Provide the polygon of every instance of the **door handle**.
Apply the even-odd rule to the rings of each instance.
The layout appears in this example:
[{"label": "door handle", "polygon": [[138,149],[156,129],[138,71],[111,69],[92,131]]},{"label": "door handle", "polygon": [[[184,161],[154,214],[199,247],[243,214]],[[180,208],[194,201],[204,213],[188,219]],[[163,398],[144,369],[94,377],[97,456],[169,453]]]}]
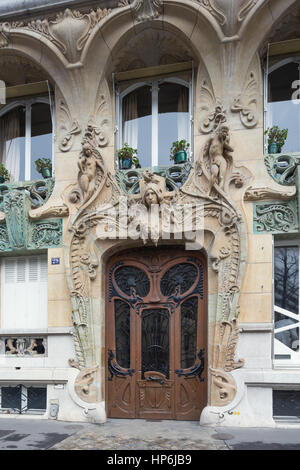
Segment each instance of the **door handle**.
[{"label": "door handle", "polygon": [[149,376],[145,379],[148,381],[155,382],[159,382],[162,386],[165,382],[164,381],[161,377],[157,377]]}]

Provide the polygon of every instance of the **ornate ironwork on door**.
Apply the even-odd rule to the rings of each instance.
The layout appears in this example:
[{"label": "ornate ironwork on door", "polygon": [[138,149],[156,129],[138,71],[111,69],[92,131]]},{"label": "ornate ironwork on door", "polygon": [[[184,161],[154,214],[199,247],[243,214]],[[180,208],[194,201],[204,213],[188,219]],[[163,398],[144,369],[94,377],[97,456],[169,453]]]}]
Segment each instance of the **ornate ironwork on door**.
[{"label": "ornate ironwork on door", "polygon": [[201,410],[206,404],[206,371],[204,357],[204,348],[206,344],[206,279],[205,260],[202,254],[190,253],[174,248],[132,250],[112,259],[108,266],[106,335],[107,365],[107,379],[106,391],[108,417],[120,417],[168,419],[199,419]]}]

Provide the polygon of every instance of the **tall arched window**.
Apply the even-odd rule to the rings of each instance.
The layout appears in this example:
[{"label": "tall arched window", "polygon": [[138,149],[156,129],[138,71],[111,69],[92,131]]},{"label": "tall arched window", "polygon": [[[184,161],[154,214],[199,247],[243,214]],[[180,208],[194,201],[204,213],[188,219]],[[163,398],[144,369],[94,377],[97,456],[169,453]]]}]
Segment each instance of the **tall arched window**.
[{"label": "tall arched window", "polygon": [[184,80],[173,78],[162,80],[158,79],[139,83],[130,86],[121,93],[119,99],[119,132],[117,145],[120,149],[125,142],[138,150],[138,157],[142,167],[170,164],[170,150],[173,142],[184,139],[191,143],[191,99],[190,84]]},{"label": "tall arched window", "polygon": [[268,80],[267,107],[266,128],[277,126],[281,129],[288,129],[288,135],[284,146],[280,152],[300,152],[300,105],[295,103],[293,99],[293,94],[296,89],[295,87],[299,88],[300,71],[300,57],[290,57],[274,64],[269,67]]},{"label": "tall arched window", "polygon": [[20,100],[12,102],[8,104],[0,110],[0,162],[3,163],[11,175],[11,181],[26,181],[42,178],[35,168],[35,161],[39,158],[49,158],[52,162],[52,122],[49,99],[40,97]]}]

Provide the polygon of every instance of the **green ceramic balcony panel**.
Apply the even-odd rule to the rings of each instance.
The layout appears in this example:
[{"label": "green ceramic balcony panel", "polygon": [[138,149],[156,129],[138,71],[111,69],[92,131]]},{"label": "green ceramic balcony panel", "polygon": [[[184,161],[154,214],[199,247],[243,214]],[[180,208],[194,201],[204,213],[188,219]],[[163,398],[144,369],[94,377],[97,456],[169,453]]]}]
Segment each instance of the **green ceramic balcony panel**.
[{"label": "green ceramic balcony panel", "polygon": [[42,206],[49,198],[52,192],[54,185],[54,178],[46,180],[27,182],[0,184],[0,210],[4,213],[5,217],[4,221],[0,224],[0,252],[9,252],[44,249],[61,246],[62,242],[62,219],[56,219],[36,221],[30,221],[28,216],[30,209]]},{"label": "green ceramic balcony panel", "polygon": [[185,182],[189,176],[192,165],[190,162],[182,164],[175,164],[168,166],[161,166],[141,168],[140,169],[136,168],[128,170],[116,170],[116,176],[118,183],[125,193],[130,194],[137,194],[139,191],[139,180],[142,176],[143,173],[147,170],[153,173],[166,178],[166,185],[168,191],[173,191],[181,187]]},{"label": "green ceramic balcony panel", "polygon": [[276,234],[283,233],[297,233],[299,229],[298,214],[298,207],[297,200],[293,200],[286,202],[282,202],[259,203],[253,204],[253,231],[258,234],[263,233],[272,233]]}]

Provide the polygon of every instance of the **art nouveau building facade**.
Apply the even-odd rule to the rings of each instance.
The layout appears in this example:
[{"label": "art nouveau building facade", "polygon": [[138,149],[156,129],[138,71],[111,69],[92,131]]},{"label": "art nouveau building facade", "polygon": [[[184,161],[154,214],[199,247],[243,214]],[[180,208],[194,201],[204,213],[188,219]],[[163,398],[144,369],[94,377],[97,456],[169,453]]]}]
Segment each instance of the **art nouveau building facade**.
[{"label": "art nouveau building facade", "polygon": [[[0,116],[0,160],[10,173],[10,181],[0,184],[1,321],[0,326],[0,416],[19,415],[75,421],[86,420],[104,422],[106,417],[195,420],[205,425],[274,426],[299,419],[300,358],[299,341],[299,220],[298,174],[300,109],[298,100],[300,51],[300,5],[296,0],[141,0],[58,1],[53,8],[48,0],[15,1],[0,5],[0,78],[2,82]],[[275,125],[288,129],[287,141],[279,154],[269,153],[264,130]],[[140,167],[122,170],[117,152],[127,143],[138,151]],[[177,164],[169,162],[171,143],[183,139],[189,143],[187,162]],[[52,162],[52,177],[43,179],[36,171],[35,160],[48,157]]]}]

